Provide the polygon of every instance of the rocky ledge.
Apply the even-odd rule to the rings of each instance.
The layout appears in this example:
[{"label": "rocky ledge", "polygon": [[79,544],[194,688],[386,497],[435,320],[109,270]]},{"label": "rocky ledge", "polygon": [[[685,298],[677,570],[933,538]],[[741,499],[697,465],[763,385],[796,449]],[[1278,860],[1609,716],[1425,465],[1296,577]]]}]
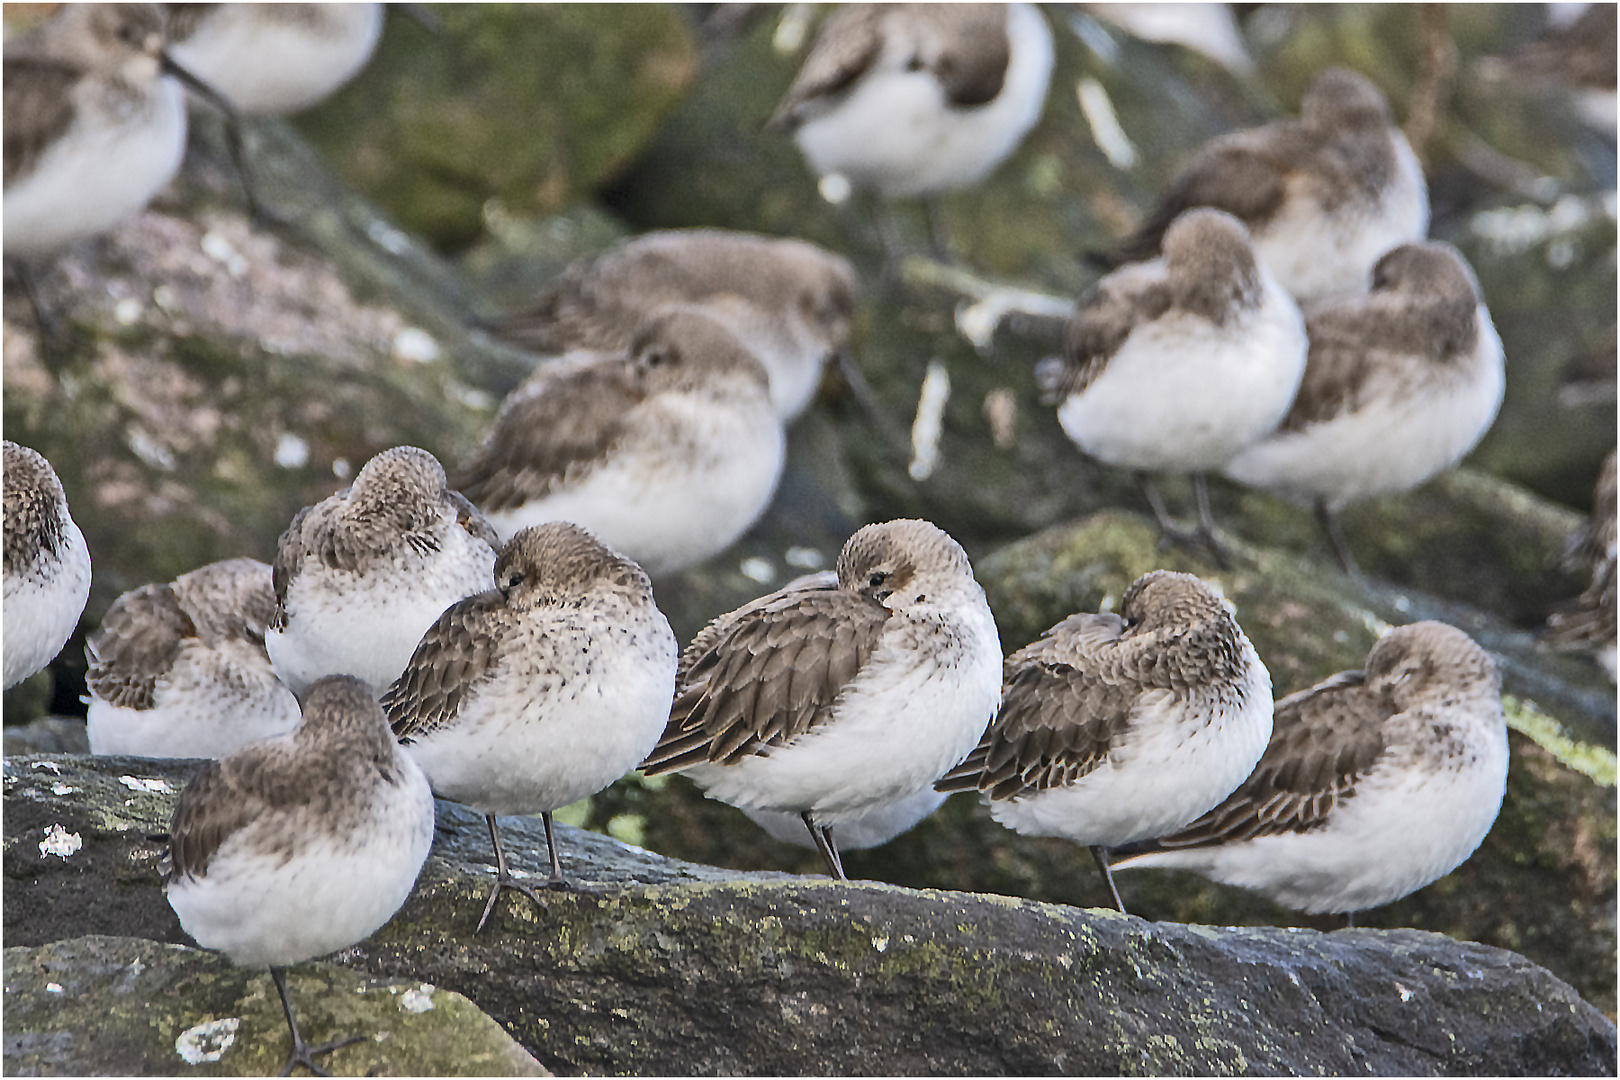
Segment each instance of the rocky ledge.
[{"label": "rocky ledge", "polygon": [[[999,896],[727,871],[662,858],[594,833],[562,828],[565,868],[581,888],[546,894],[543,908],[510,896],[481,936],[471,933],[493,874],[480,818],[441,802],[438,840],[417,888],[398,917],[371,939],[324,962],[295,968],[295,998],[314,1042],[369,1024],[473,1023],[450,1004],[463,994],[545,1067],[559,1073],[914,1074],[1083,1073],[1613,1074],[1617,1052],[1614,1023],[1546,970],[1506,950],[1416,931],[1320,931],[1188,926]],[[37,754],[5,759],[5,939],[8,1073],[175,1072],[176,1037],[203,1022],[239,1016],[237,1070],[274,1066],[286,1049],[264,973],[237,970],[221,957],[149,944],[185,940],[159,889],[157,863],[172,801],[198,763]],[[448,1071],[441,1049],[463,1039],[443,1028],[342,1051],[330,1060],[336,1073]],[[515,818],[502,826],[518,869],[542,874],[539,821]],[[470,1044],[463,1070],[527,1072],[534,1064],[485,1040]],[[74,1056],[73,1016],[96,1016],[101,1056]],[[413,990],[447,1006],[406,1017],[398,1002]],[[112,1007],[95,995],[122,992],[126,1007]]]}]

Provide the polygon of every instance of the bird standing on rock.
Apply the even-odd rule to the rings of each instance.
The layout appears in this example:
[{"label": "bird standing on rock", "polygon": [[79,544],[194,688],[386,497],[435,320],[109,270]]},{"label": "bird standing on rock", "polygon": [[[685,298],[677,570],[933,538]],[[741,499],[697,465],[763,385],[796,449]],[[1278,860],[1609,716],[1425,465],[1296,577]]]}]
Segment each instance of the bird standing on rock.
[{"label": "bird standing on rock", "polygon": [[743,808],[800,814],[835,878],[844,878],[833,831],[838,825],[909,796],[959,762],[972,747],[1000,701],[1000,648],[995,623],[965,553],[953,539],[927,521],[903,520],[863,527],[846,542],[838,558],[836,587],[783,589],[715,621],[687,649],[667,730],[642,766],[647,775],[683,771],[712,798]]},{"label": "bird standing on rock", "polygon": [[1125,593],[1119,614],[1076,614],[1006,659],[1004,703],[977,748],[935,786],[943,792],[975,790],[985,793],[994,819],[1021,834],[1059,836],[1090,847],[1117,908],[1125,912],[1109,868],[1108,849],[1180,828],[1217,804],[1251,773],[1272,731],[1271,682],[1268,671],[1217,592],[1193,575],[1160,570],[1140,577]]},{"label": "bird standing on rock", "polygon": [[[1225,566],[1226,557],[1215,533],[1203,475],[1275,429],[1289,409],[1304,370],[1307,344],[1304,325],[1295,303],[1256,258],[1243,225],[1226,213],[1196,208],[1181,215],[1164,235],[1164,256],[1110,273],[1080,297],[1066,328],[1062,354],[1039,363],[1035,378],[1048,399],[1056,401],[1062,429],[1083,451],[1110,464],[1135,470],[1165,538],[1198,540]],[[1199,519],[1197,530],[1189,535],[1172,522],[1150,476],[1160,472],[1192,472]]]},{"label": "bird standing on rock", "polygon": [[643,571],[573,524],[552,523],[520,530],[502,552],[495,569],[496,588],[451,605],[429,629],[398,680],[381,698],[394,731],[440,795],[484,813],[497,860],[497,880],[477,927],[481,930],[503,889],[515,889],[535,900],[534,892],[511,876],[497,835],[497,815],[542,814],[554,886],[564,884],[552,820],[553,811],[598,792],[635,767],[657,741],[667,719],[675,685],[677,644]]}]

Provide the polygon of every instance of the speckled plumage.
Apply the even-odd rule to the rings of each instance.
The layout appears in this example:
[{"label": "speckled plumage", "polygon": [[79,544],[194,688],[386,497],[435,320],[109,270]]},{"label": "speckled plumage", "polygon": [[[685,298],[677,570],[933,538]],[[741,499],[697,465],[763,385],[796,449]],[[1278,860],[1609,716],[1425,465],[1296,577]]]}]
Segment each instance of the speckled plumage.
[{"label": "speckled plumage", "polygon": [[615,352],[577,352],[543,365],[506,399],[480,450],[454,475],[454,485],[480,506],[503,538],[524,527],[559,520],[573,521],[656,576],[707,560],[736,540],[764,511],[774,493],[783,460],[784,434],[770,401],[767,375],[756,357],[717,319],[699,306],[679,305],[660,309],[642,324],[629,348]]},{"label": "speckled plumage", "polygon": [[203,947],[221,950],[238,965],[272,967],[295,1044],[288,1067],[300,1062],[313,1068],[313,1055],[326,1050],[304,1046],[285,992],[285,967],[358,943],[380,928],[406,900],[430,849],[435,810],[426,778],[395,741],[367,685],[349,677],[329,677],[311,685],[304,700],[302,721],[294,731],[247,747],[208,765],[183,791],[174,809],[164,890],[185,931]]},{"label": "speckled plumage", "polygon": [[1378,256],[1400,244],[1421,239],[1429,226],[1428,196],[1421,170],[1402,133],[1392,125],[1385,97],[1368,79],[1344,69],[1330,68],[1318,73],[1307,90],[1299,117],[1216,138],[1197,151],[1172,182],[1158,206],[1134,234],[1098,260],[1110,268],[1154,257],[1170,224],[1188,208],[1204,206],[1226,211],[1247,224],[1258,258],[1301,302],[1359,290]]},{"label": "speckled plumage", "polygon": [[491,589],[498,538],[486,520],[464,497],[447,487],[443,469],[431,454],[415,447],[397,447],[378,454],[362,468],[353,485],[298,513],[279,541],[273,571],[277,607],[266,635],[266,646],[279,677],[297,693],[322,674],[351,674],[366,680],[379,692],[397,678],[424,632],[445,608],[463,597]]},{"label": "speckled plumage", "polygon": [[1286,905],[1312,913],[1351,912],[1392,902],[1452,871],[1478,847],[1495,820],[1505,789],[1509,750],[1500,699],[1500,678],[1490,657],[1463,632],[1435,621],[1391,629],[1370,651],[1364,671],[1345,672],[1276,703],[1273,737],[1253,774],[1219,806],[1181,830],[1142,846],[1147,850],[1115,865],[1190,869],[1212,879],[1257,890]]},{"label": "speckled plumage", "polygon": [[212,564],[178,577],[173,583],[147,585],[123,594],[106,612],[98,629],[87,638],[89,704],[87,718],[91,753],[155,757],[220,758],[255,740],[291,731],[301,715],[295,696],[274,674],[263,639],[276,605],[270,566],[245,557]]},{"label": "speckled plumage", "polygon": [[1271,731],[1271,686],[1268,672],[1216,591],[1195,576],[1160,570],[1140,577],[1124,595],[1120,614],[1074,614],[1006,660],[1003,705],[976,749],[936,785],[942,791],[977,790],[985,793],[994,819],[1022,834],[1059,836],[1101,850],[1175,829],[1214,806],[1248,776],[1263,751]]},{"label": "speckled plumage", "polygon": [[646,233],[599,255],[577,261],[531,305],[500,320],[492,330],[506,340],[543,352],[560,353],[578,349],[600,351],[628,348],[644,316],[669,303],[703,304],[757,356],[769,375],[771,399],[783,421],[791,421],[805,410],[818,387],[826,361],[847,349],[855,297],[855,273],[849,261],[805,241],[714,229],[687,229]]},{"label": "speckled plumage", "polygon": [[642,767],[650,774],[682,770],[713,797],[739,807],[803,814],[822,834],[820,846],[834,876],[842,876],[827,829],[908,795],[965,756],[1000,701],[1000,646],[993,620],[964,551],[949,536],[927,522],[908,520],[864,527],[847,541],[838,561],[836,586],[789,587],[714,621],[682,656],[682,675],[667,730]]},{"label": "speckled plumage", "polygon": [[3,443],[4,497],[4,685],[7,690],[47,665],[60,651],[75,628],[87,600],[91,582],[91,562],[85,539],[69,512],[64,489],[49,461],[35,451],[8,440]]},{"label": "speckled plumage", "polygon": [[[677,644],[644,572],[571,523],[553,523],[521,530],[506,546],[495,568],[496,589],[452,604],[426,633],[400,678],[381,698],[394,730],[442,797],[461,802],[485,814],[496,849],[500,878],[484,919],[502,887],[511,887],[494,827],[497,814],[544,814],[550,839],[550,813],[602,789],[636,766],[660,736],[674,690]],[[551,853],[555,879],[562,876],[554,842]]]}]

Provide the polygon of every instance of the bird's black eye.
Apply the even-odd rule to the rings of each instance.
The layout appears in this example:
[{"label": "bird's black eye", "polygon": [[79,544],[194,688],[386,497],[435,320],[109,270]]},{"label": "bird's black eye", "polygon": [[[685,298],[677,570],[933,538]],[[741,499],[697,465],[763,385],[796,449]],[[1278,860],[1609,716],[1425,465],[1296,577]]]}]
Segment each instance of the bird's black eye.
[{"label": "bird's black eye", "polygon": [[525,575],[520,572],[512,572],[507,577],[505,583],[505,587],[509,589],[517,586],[523,583],[525,579]]},{"label": "bird's black eye", "polygon": [[889,576],[889,572],[885,571],[874,571],[869,578],[869,587],[875,588],[879,587],[885,583]]}]

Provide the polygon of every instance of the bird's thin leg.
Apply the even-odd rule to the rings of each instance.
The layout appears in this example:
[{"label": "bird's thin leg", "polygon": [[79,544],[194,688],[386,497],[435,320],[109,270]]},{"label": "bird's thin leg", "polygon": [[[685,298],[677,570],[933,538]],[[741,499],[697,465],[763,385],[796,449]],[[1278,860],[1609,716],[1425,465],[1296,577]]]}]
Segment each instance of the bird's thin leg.
[{"label": "bird's thin leg", "polygon": [[1195,473],[1192,478],[1198,514],[1198,526],[1197,537],[1208,550],[1219,567],[1224,570],[1231,570],[1231,561],[1228,553],[1217,537],[1209,500],[1206,478],[1203,473]]},{"label": "bird's thin leg", "polygon": [[1330,509],[1325,500],[1318,499],[1315,505],[1316,515],[1330,542],[1341,566],[1349,576],[1358,580],[1365,579],[1350,549],[1339,524],[1336,514]]},{"label": "bird's thin leg", "polygon": [[486,814],[485,816],[497,860],[497,877],[495,887],[491,894],[481,917],[475,929],[475,933],[480,932],[491,913],[502,890],[512,889],[525,895],[539,907],[544,907],[539,898],[532,888],[517,881],[510,875],[498,837],[495,814]]},{"label": "bird's thin leg", "polygon": [[542,818],[550,861],[550,875],[546,884],[546,888],[568,888],[569,884],[562,871],[558,846],[555,835],[553,817],[550,812],[543,812]]},{"label": "bird's thin leg", "polygon": [[1108,850],[1106,846],[1100,845],[1093,845],[1089,848],[1096,862],[1104,877],[1116,908],[1123,914],[1128,914],[1115,885],[1111,872],[1111,868],[1108,859]]},{"label": "bird's thin leg", "polygon": [[1355,929],[1355,911],[1346,913],[1346,929]]},{"label": "bird's thin leg", "polygon": [[1161,531],[1161,538],[1166,544],[1180,537],[1183,531],[1169,515],[1167,508],[1150,475],[1144,472],[1136,472],[1135,477],[1140,488],[1154,514]]},{"label": "bird's thin leg", "polygon": [[838,880],[847,880],[844,873],[830,830],[815,823],[811,811],[805,810],[801,816],[827,865],[830,876]]},{"label": "bird's thin leg", "polygon": [[930,245],[933,255],[941,262],[952,265],[956,263],[944,222],[943,209],[939,196],[935,195],[926,197],[922,200]]},{"label": "bird's thin leg", "polygon": [[332,1075],[316,1064],[314,1058],[353,1043],[364,1040],[366,1036],[350,1036],[311,1048],[304,1040],[297,1026],[286,985],[286,968],[282,966],[271,966],[270,972],[279,994],[293,1042],[292,1053],[279,1075],[288,1077],[296,1065],[302,1065],[315,1075],[326,1076]]},{"label": "bird's thin leg", "polygon": [[22,291],[30,307],[40,339],[42,355],[49,357],[62,351],[66,343],[65,331],[61,325],[51,314],[42,302],[32,268],[20,259],[7,259],[5,265]]}]

